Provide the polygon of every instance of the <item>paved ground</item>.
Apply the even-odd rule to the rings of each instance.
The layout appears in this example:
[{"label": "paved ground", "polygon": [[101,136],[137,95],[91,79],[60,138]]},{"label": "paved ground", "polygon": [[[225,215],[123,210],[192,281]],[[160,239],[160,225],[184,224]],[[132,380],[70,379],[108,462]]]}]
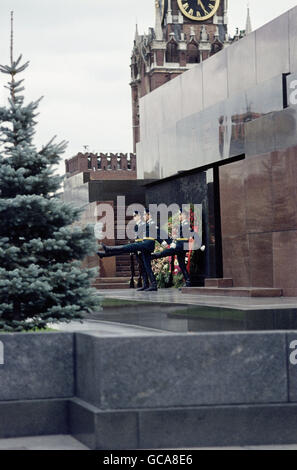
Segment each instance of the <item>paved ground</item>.
[{"label": "paved ground", "polygon": [[53,436],[48,436],[28,437],[5,439],[0,439],[0,451],[3,450],[87,450],[89,449],[71,436],[67,435],[55,435]]},{"label": "paved ground", "polygon": [[109,298],[132,300],[138,300],[165,303],[195,305],[226,308],[245,310],[262,309],[288,309],[297,308],[297,297],[263,298],[228,297],[222,296],[204,296],[195,294],[183,294],[180,290],[172,288],[173,289],[159,289],[158,292],[139,292],[135,289],[111,290],[100,290],[97,292],[104,297]]},{"label": "paved ground", "polygon": [[[103,296],[107,298],[111,298],[131,300],[145,300],[151,302],[216,307],[245,310],[262,309],[292,309],[297,308],[297,298],[252,298],[218,297],[201,296],[185,294],[176,289],[161,289],[157,292],[147,293],[140,293],[135,290],[130,289],[128,290],[104,290],[98,292]],[[62,435],[60,436],[51,436],[31,437],[7,439],[0,439],[0,450],[88,450],[85,446],[69,435]],[[82,324],[78,322],[72,322],[71,324],[55,325],[54,328],[66,331],[91,331],[96,334],[106,336],[132,336],[158,334],[166,334],[166,331],[159,330],[146,327],[133,325],[133,326],[105,321],[96,321],[88,320]],[[283,446],[230,447],[228,448],[211,448],[211,450],[297,450],[297,445],[285,445]]]},{"label": "paved ground", "polygon": [[[212,318],[207,322],[206,318],[197,318],[194,325],[192,317],[190,326],[187,317],[181,318],[173,317],[167,314],[176,312],[176,308],[182,309],[191,307],[206,308],[224,308],[230,310],[240,310],[248,313],[254,310],[268,311],[272,310],[276,311],[297,310],[297,298],[248,298],[226,297],[215,297],[186,294],[177,289],[161,289],[157,292],[145,293],[131,289],[125,290],[105,290],[99,291],[99,295],[106,298],[135,301],[133,306],[118,306],[106,308],[102,311],[92,315],[82,323],[74,322],[67,324],[52,325],[54,329],[71,332],[81,331],[103,336],[142,336],[151,335],[211,331],[230,331],[243,329],[241,323],[224,320],[217,324]],[[147,302],[147,304],[141,303],[137,304],[138,300]]]},{"label": "paved ground", "polygon": [[[68,435],[56,435],[52,436],[29,437],[6,439],[0,439],[0,451],[3,450],[87,450],[89,449],[72,437]],[[285,445],[281,446],[261,446],[237,447],[211,448],[206,450],[293,450],[297,451],[297,445]],[[193,448],[188,450],[194,450]],[[199,450],[205,450],[204,448]]]},{"label": "paved ground", "polygon": [[128,326],[124,324],[118,323],[114,323],[106,321],[97,321],[87,320],[82,323],[77,321],[73,321],[69,324],[64,323],[60,324],[50,324],[51,328],[67,332],[90,332],[98,336],[140,336],[145,336],[155,334],[170,334],[165,331],[160,330],[146,327],[138,326]]}]

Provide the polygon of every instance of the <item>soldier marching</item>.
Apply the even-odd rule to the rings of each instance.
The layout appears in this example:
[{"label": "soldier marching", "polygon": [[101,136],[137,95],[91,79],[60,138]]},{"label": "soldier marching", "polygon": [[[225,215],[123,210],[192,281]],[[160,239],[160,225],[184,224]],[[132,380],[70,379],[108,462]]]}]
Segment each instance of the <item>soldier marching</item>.
[{"label": "soldier marching", "polygon": [[[134,242],[125,245],[117,246],[109,246],[102,244],[102,250],[97,253],[100,258],[110,257],[125,254],[135,254],[138,262],[139,270],[142,281],[142,287],[138,291],[152,292],[158,290],[157,283],[152,267],[152,260],[167,257],[176,256],[179,266],[184,278],[186,287],[191,287],[191,282],[185,261],[192,230],[189,219],[189,212],[180,210],[179,217],[179,228],[178,232],[179,236],[170,238],[165,238],[161,236],[161,232],[153,218],[149,209],[145,209],[143,215],[138,211],[134,211],[133,218],[135,223],[134,232]],[[160,243],[164,250],[160,252],[155,252],[156,241]],[[200,246],[201,251],[205,251],[205,246]]]}]

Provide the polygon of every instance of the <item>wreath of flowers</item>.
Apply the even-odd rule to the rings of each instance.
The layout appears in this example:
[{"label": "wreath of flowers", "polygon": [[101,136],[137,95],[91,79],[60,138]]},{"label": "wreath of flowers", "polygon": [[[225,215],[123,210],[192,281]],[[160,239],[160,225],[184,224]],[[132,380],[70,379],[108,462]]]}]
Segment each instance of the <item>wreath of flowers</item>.
[{"label": "wreath of flowers", "polygon": [[[176,258],[174,255],[174,262],[171,255],[171,257],[157,259],[152,261],[152,268],[156,278],[159,287],[181,287],[184,283],[184,279]],[[179,227],[179,216],[178,214],[173,217],[171,216],[168,221],[168,234],[169,238],[174,239],[178,237],[180,233],[177,233],[177,227]],[[195,218],[194,205],[191,203],[189,217],[191,226],[198,234],[201,222]],[[186,256],[186,263],[188,272],[190,272],[191,263],[194,251],[191,248],[191,240],[190,242],[190,249]],[[155,251],[158,252],[163,251],[163,247],[158,243]]]}]

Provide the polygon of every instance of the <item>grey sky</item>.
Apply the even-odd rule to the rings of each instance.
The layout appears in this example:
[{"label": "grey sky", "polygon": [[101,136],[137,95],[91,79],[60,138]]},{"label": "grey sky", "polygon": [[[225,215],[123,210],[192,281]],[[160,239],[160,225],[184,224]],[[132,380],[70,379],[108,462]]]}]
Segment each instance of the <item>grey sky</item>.
[{"label": "grey sky", "polygon": [[[83,151],[83,145],[89,145],[90,151],[132,152],[131,108],[129,80],[130,76],[129,66],[136,20],[141,34],[154,24],[154,0],[57,0],[0,0],[0,63],[4,64],[9,62],[9,41],[10,11],[14,9],[15,21],[15,56],[21,53],[31,64],[25,75],[26,99],[35,99],[43,95],[44,99],[41,104],[36,144],[41,145],[57,133],[59,140],[65,139],[70,142],[65,156],[70,157],[79,151]],[[256,29],[297,4],[297,0],[250,0],[252,27]],[[229,32],[233,33],[237,25],[241,30],[245,27],[247,0],[229,0]],[[0,104],[4,104],[6,95],[3,86],[5,77],[0,76]]]}]

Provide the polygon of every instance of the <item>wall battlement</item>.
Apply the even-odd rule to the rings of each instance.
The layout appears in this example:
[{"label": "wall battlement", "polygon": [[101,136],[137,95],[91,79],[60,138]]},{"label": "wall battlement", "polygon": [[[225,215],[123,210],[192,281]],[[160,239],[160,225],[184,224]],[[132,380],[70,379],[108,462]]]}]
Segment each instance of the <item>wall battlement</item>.
[{"label": "wall battlement", "polygon": [[70,159],[65,160],[65,168],[67,177],[71,177],[82,172],[90,173],[90,179],[136,179],[136,154],[132,153],[128,154],[120,153],[79,153]]}]

